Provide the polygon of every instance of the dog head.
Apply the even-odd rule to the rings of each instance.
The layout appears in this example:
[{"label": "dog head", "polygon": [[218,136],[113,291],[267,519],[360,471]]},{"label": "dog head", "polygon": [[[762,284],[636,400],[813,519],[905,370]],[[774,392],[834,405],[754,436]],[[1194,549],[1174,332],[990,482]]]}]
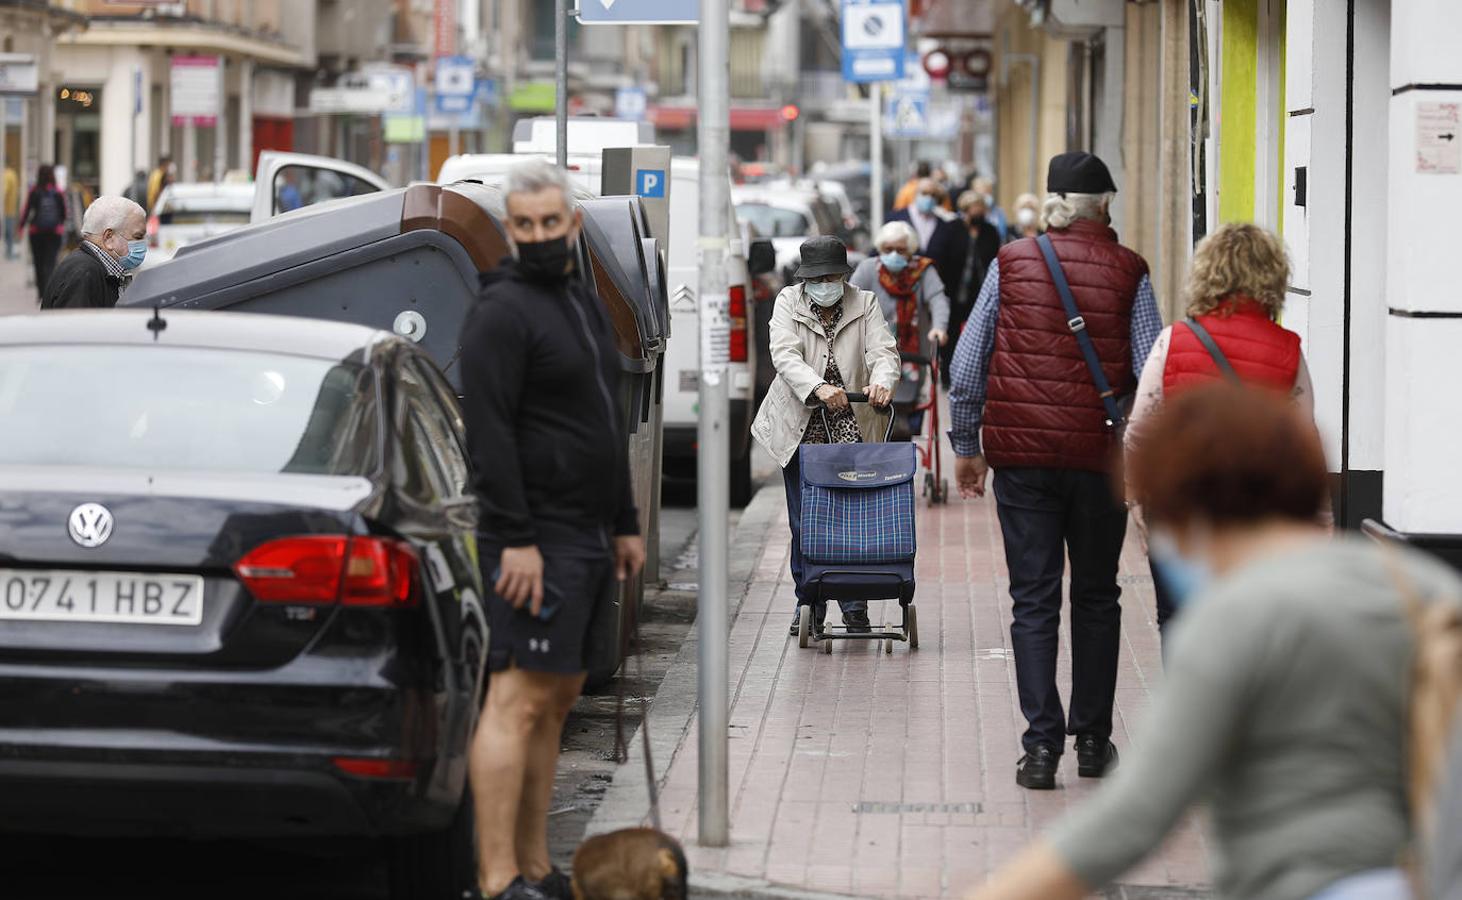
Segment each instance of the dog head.
[{"label": "dog head", "polygon": [[573,889],[576,900],[685,900],[688,896],[688,871],[683,850],[677,841],[661,832],[647,828],[619,830],[585,840],[576,853],[573,862]]}]

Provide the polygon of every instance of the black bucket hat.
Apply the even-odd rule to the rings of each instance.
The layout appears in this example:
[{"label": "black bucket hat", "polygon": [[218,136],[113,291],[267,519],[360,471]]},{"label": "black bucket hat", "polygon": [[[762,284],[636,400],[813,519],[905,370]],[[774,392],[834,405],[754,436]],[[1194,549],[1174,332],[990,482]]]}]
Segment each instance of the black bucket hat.
[{"label": "black bucket hat", "polygon": [[832,236],[817,236],[804,241],[800,247],[800,264],[793,277],[800,279],[806,279],[835,274],[848,275],[853,269],[848,263],[847,249],[841,240]]}]

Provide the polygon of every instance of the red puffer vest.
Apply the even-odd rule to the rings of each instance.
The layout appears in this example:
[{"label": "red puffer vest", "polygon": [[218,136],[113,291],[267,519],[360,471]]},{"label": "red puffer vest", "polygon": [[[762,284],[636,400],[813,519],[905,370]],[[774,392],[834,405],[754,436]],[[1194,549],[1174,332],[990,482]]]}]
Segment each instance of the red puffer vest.
[{"label": "red puffer vest", "polygon": [[[1287,392],[1294,386],[1301,356],[1299,335],[1273,322],[1259,304],[1248,298],[1238,296],[1211,312],[1196,318],[1210,334],[1243,382]],[[1184,390],[1222,377],[1216,363],[1191,330],[1180,322],[1172,327],[1163,380],[1165,398]]]},{"label": "red puffer vest", "polygon": [[[1004,246],[999,252],[999,311],[995,347],[991,360],[982,440],[986,458],[993,467],[1041,467],[1109,471],[1117,437],[1106,425],[1106,414],[1036,240],[1029,237]],[[1113,229],[1089,220],[1077,220],[1068,229],[1050,232],[1050,237],[1109,382],[1119,397],[1135,392],[1136,380],[1132,370],[1131,315],[1137,289],[1148,268],[1141,256],[1119,244]]]}]

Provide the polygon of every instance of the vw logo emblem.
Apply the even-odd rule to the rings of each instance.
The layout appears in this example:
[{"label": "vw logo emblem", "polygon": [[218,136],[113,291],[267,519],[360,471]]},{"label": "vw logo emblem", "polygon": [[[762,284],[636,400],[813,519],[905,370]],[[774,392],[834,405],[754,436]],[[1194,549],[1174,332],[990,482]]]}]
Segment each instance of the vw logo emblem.
[{"label": "vw logo emblem", "polygon": [[110,537],[113,530],[114,520],[110,511],[99,504],[87,503],[76,507],[71,513],[68,520],[69,533],[74,542],[85,548],[93,548],[103,545]]}]

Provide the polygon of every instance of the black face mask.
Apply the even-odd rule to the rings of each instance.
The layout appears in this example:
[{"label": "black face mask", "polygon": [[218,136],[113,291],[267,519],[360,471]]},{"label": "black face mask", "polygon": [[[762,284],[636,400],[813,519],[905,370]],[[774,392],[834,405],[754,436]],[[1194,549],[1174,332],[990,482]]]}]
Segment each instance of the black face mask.
[{"label": "black face mask", "polygon": [[570,246],[566,235],[544,241],[517,244],[519,269],[528,277],[536,281],[555,282],[561,281],[566,278],[571,257]]},{"label": "black face mask", "polygon": [[987,223],[987,218],[983,215],[973,215],[969,217],[969,223],[972,227],[983,228]]}]

